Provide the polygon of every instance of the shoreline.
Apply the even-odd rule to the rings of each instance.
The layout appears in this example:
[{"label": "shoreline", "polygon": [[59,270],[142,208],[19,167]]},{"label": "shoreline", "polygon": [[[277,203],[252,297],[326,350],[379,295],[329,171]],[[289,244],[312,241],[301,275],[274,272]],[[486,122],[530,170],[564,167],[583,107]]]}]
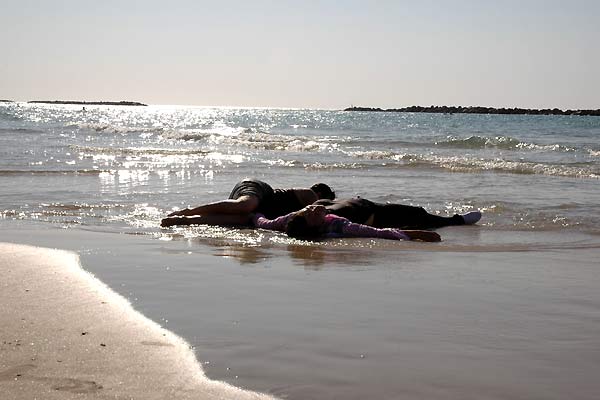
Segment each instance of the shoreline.
[{"label": "shoreline", "polygon": [[3,322],[1,349],[3,356],[0,365],[0,391],[11,398],[34,397],[49,399],[92,398],[118,397],[154,399],[174,398],[179,399],[218,398],[271,399],[270,396],[244,390],[225,383],[208,379],[187,342],[136,311],[127,300],[81,268],[78,256],[73,252],[9,243],[0,243],[0,271],[3,277],[3,287],[0,293],[0,317]]}]

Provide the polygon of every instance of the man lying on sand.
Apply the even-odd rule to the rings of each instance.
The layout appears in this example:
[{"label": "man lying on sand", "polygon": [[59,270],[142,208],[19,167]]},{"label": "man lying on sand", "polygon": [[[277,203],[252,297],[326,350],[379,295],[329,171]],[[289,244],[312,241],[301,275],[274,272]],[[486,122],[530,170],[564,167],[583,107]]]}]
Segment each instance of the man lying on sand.
[{"label": "man lying on sand", "polygon": [[274,218],[300,209],[320,199],[335,199],[335,194],[327,184],[318,183],[308,188],[274,189],[268,184],[262,181],[254,179],[245,179],[235,185],[228,199],[199,206],[192,209],[186,209],[174,212],[161,221],[161,226],[166,227],[174,225],[206,224],[211,225],[249,225],[252,213],[259,212],[270,218]]},{"label": "man lying on sand", "polygon": [[379,238],[395,240],[417,240],[431,242],[437,242],[441,240],[440,235],[435,232],[419,230],[401,230],[397,228],[376,228],[371,226],[355,223],[345,218],[329,213],[323,205],[309,205],[301,210],[273,219],[267,219],[264,215],[257,213],[253,219],[255,227],[286,232],[288,236],[299,239],[314,239],[324,237],[360,237]]},{"label": "man lying on sand", "polygon": [[335,194],[328,185],[321,183],[315,184],[310,188],[274,189],[266,183],[255,179],[245,179],[234,187],[228,199],[204,205],[191,209],[186,209],[174,212],[160,222],[162,226],[201,224],[216,225],[253,225],[252,215],[257,212],[269,220],[297,211],[308,205],[312,204],[324,206],[327,214],[337,215],[355,223],[380,228],[399,228],[417,230],[437,228],[446,226],[475,224],[481,217],[481,213],[477,211],[447,217],[430,214],[424,208],[392,203],[378,203],[362,198],[335,200]]}]

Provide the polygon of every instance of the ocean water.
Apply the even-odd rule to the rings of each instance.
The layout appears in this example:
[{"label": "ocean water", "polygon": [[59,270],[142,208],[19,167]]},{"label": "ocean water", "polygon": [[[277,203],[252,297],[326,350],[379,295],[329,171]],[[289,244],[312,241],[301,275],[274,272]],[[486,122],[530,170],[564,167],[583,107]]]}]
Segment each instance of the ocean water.
[{"label": "ocean water", "polygon": [[9,219],[41,221],[73,228],[127,231],[156,235],[159,218],[175,208],[226,198],[234,184],[244,177],[258,177],[277,187],[303,187],[319,181],[329,183],[341,197],[361,196],[376,201],[386,201],[420,205],[435,213],[445,214],[480,209],[486,214],[481,223],[489,229],[578,231],[597,235],[600,231],[600,118],[571,116],[527,116],[372,113],[314,110],[172,107],[85,107],[9,103],[0,105],[0,179],[2,190],[0,217]]},{"label": "ocean water", "polygon": [[[131,301],[136,309],[188,340],[209,377],[290,399],[463,399],[596,398],[600,385],[595,377],[600,367],[600,276],[597,263],[600,252],[600,117],[568,116],[460,115],[395,113],[369,113],[322,110],[211,108],[172,106],[125,107],[33,105],[22,103],[0,103],[0,240],[77,250],[85,267]],[[282,234],[257,230],[202,226],[161,229],[158,223],[170,210],[226,198],[234,184],[244,177],[258,177],[277,187],[304,187],[320,181],[330,184],[341,198],[359,195],[372,200],[419,205],[442,215],[479,209],[484,216],[476,226],[442,228],[440,244],[340,238],[316,243],[292,241]]]}]

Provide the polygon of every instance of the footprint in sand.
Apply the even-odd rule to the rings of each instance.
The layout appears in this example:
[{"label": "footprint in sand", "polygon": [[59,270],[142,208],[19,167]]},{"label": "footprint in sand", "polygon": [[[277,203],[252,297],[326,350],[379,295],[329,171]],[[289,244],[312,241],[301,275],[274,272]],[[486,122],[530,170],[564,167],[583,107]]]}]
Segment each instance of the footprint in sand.
[{"label": "footprint in sand", "polygon": [[102,386],[93,381],[82,380],[69,378],[37,378],[40,380],[45,380],[51,383],[54,390],[61,391],[65,391],[73,393],[92,393],[102,389]]},{"label": "footprint in sand", "polygon": [[24,365],[19,365],[0,371],[0,381],[8,381],[13,380],[20,377],[24,375],[29,371],[37,367],[32,364],[22,364]]},{"label": "footprint in sand", "polygon": [[9,381],[17,379],[26,379],[30,381],[34,381],[47,383],[51,385],[52,389],[59,391],[64,391],[74,393],[79,393],[83,394],[88,393],[92,393],[102,389],[102,386],[93,381],[84,380],[69,378],[64,378],[42,377],[28,374],[29,371],[36,368],[36,365],[30,364],[22,364],[0,371],[0,381]]}]

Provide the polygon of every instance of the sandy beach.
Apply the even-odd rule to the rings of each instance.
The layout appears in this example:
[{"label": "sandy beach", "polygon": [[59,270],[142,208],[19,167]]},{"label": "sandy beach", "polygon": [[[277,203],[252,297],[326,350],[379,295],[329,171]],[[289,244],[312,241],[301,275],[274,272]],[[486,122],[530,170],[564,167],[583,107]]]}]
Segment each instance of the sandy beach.
[{"label": "sandy beach", "polygon": [[128,302],[81,268],[76,253],[5,243],[0,243],[0,274],[2,278],[2,289],[0,293],[0,337],[0,390],[3,399],[69,399],[73,398],[182,399],[266,399],[270,397],[241,390],[226,384],[207,379],[186,342],[134,311]]}]

